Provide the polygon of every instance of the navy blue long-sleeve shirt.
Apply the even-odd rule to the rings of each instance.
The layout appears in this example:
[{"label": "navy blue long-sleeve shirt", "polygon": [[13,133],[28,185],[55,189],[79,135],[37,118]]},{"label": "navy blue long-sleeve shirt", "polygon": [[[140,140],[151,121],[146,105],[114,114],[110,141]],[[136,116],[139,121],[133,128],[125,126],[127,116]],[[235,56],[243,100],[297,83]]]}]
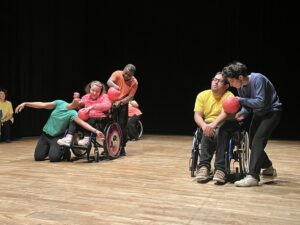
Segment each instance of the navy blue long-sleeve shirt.
[{"label": "navy blue long-sleeve shirt", "polygon": [[268,78],[263,75],[259,73],[250,73],[250,79],[248,84],[238,89],[239,99],[240,104],[243,106],[242,113],[243,111],[246,115],[251,109],[254,114],[260,115],[258,116],[264,115],[272,111],[277,111],[282,109],[282,104],[280,101],[276,91],[273,85]]}]

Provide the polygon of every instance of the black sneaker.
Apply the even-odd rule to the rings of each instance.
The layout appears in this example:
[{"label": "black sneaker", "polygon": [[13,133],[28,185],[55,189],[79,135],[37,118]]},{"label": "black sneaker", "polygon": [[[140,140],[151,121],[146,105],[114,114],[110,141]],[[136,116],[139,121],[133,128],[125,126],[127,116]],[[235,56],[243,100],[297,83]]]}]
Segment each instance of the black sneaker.
[{"label": "black sneaker", "polygon": [[71,161],[71,153],[69,149],[64,149],[63,151],[62,160],[65,161]]}]

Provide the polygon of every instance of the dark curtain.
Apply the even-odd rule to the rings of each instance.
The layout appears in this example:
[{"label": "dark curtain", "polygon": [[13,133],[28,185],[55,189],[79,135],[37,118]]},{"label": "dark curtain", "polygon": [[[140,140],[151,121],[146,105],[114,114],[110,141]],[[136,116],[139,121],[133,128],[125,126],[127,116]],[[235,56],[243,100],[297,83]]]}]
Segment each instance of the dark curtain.
[{"label": "dark curtain", "polygon": [[[128,63],[136,64],[139,87],[136,98],[143,112],[144,133],[192,135],[196,127],[193,118],[194,101],[199,92],[210,87],[211,77],[231,60],[238,60],[247,64],[250,72],[260,72],[268,76],[275,86],[284,105],[283,119],[272,137],[280,139],[299,139],[298,130],[300,122],[296,109],[298,83],[294,81],[298,73],[296,60],[299,47],[297,8],[290,3],[278,1],[209,1],[172,3],[147,1],[134,2],[128,1],[119,2],[115,1],[29,1],[14,0],[1,2],[2,41],[1,46],[1,79],[0,86],[8,89],[9,93],[8,99],[12,101],[14,107],[24,101],[50,101],[57,99],[71,100],[73,91],[78,91],[84,94],[84,86],[92,80],[106,81],[114,70],[121,69]],[[14,133],[16,137],[39,135],[50,112],[46,110],[26,109],[21,114],[15,115]]]}]

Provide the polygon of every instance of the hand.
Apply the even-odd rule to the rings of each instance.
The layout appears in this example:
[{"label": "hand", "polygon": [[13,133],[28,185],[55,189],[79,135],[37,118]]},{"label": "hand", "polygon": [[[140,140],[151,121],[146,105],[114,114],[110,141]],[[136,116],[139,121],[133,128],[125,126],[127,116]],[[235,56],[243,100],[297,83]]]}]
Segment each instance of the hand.
[{"label": "hand", "polygon": [[210,124],[206,124],[204,128],[202,128],[203,132],[204,135],[209,137],[213,137],[215,134],[215,130]]},{"label": "hand", "polygon": [[21,112],[24,107],[25,107],[25,103],[22,103],[16,107],[15,112],[16,113],[17,113]]},{"label": "hand", "polygon": [[103,133],[100,131],[95,129],[95,133],[97,134],[97,137],[103,141],[104,141],[105,137]]},{"label": "hand", "polygon": [[246,118],[244,116],[242,113],[238,112],[239,113],[236,113],[235,118],[237,121],[241,121]]},{"label": "hand", "polygon": [[121,105],[122,105],[121,102],[122,101],[117,101],[112,104],[117,107]]},{"label": "hand", "polygon": [[84,113],[89,113],[90,109],[88,106],[87,108],[83,108],[80,110]]}]

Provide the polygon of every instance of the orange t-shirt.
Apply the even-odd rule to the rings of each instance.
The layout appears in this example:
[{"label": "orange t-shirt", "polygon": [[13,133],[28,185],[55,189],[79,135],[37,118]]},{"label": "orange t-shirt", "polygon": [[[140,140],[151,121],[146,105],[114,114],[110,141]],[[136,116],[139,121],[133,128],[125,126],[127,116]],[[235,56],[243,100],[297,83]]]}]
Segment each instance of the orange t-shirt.
[{"label": "orange t-shirt", "polygon": [[113,73],[112,76],[114,79],[115,84],[119,86],[120,88],[120,94],[118,98],[119,101],[127,96],[129,96],[133,97],[137,91],[138,85],[137,79],[133,76],[131,80],[129,81],[125,81],[122,74],[123,72],[122,70],[118,70]]}]

